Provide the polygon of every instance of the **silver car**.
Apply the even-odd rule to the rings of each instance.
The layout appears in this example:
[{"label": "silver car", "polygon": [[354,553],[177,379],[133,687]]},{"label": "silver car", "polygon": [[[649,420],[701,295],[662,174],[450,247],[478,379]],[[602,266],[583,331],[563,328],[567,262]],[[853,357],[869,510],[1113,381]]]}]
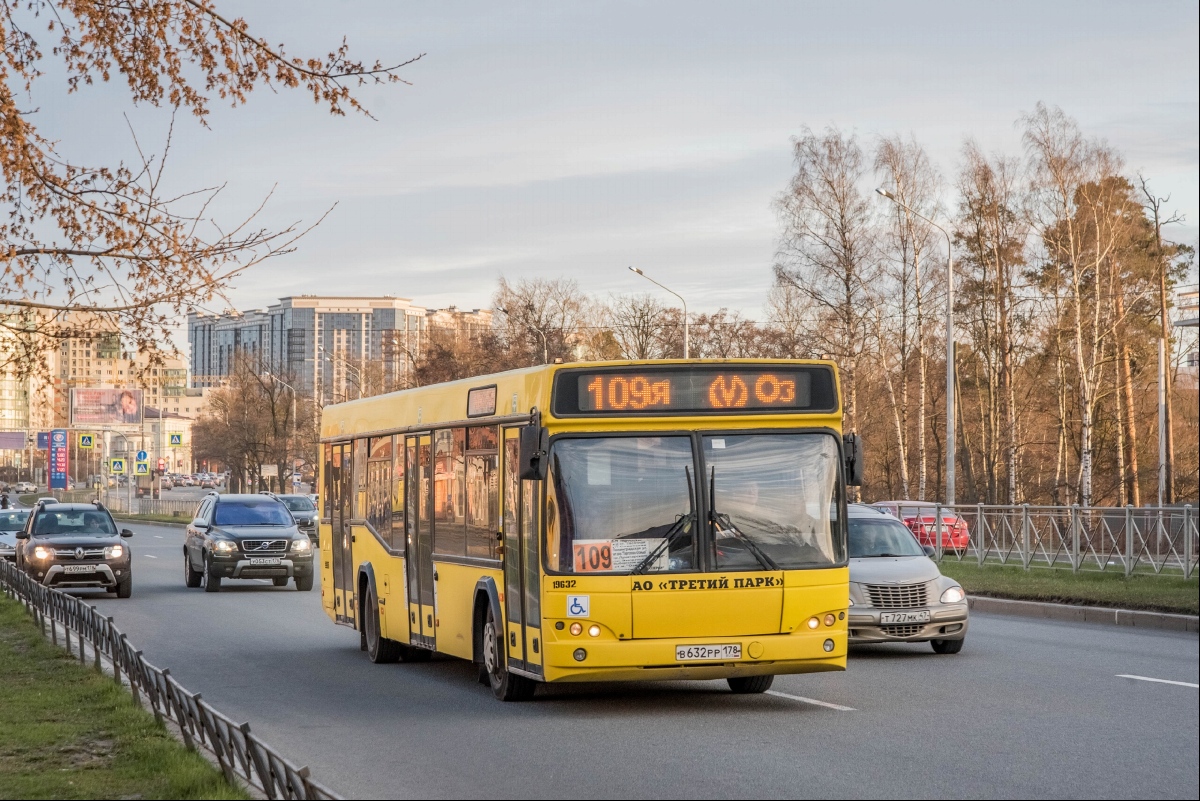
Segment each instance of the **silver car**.
[{"label": "silver car", "polygon": [[934,651],[940,654],[955,654],[962,650],[968,628],[968,603],[962,587],[952,579],[942,576],[936,564],[929,557],[933,548],[923,548],[905,525],[891,515],[866,505],[850,504],[849,509],[849,556],[850,584],[849,639],[851,644],[890,642],[930,642]]}]

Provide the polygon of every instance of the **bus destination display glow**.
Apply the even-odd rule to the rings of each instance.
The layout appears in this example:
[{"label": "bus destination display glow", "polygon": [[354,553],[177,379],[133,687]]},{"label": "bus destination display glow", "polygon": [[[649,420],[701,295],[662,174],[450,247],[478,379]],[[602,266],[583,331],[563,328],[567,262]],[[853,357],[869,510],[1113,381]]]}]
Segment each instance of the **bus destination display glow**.
[{"label": "bus destination display glow", "polygon": [[782,411],[830,411],[835,409],[832,375],[825,367],[764,366],[760,369],[748,369],[744,366],[650,367],[627,371],[613,370],[582,371],[560,376],[556,384],[554,410],[557,415],[589,415],[719,413]]}]

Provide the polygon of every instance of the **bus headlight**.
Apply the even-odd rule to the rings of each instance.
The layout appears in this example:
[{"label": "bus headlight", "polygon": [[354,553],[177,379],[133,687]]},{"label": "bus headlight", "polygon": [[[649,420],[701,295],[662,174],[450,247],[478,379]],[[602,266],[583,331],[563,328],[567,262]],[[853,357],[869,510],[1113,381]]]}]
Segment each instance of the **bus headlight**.
[{"label": "bus headlight", "polygon": [[601,634],[601,630],[599,626],[594,624],[588,628],[588,632],[591,637],[597,637]]},{"label": "bus headlight", "polygon": [[965,599],[965,593],[960,586],[954,586],[944,591],[940,598],[940,603],[958,603]]},{"label": "bus headlight", "polygon": [[808,627],[811,629],[816,629],[819,627],[820,623],[819,619],[816,617],[811,617],[807,622]]},{"label": "bus headlight", "polygon": [[582,624],[578,622],[573,622],[570,627],[570,633],[575,636],[579,636],[582,632]]}]

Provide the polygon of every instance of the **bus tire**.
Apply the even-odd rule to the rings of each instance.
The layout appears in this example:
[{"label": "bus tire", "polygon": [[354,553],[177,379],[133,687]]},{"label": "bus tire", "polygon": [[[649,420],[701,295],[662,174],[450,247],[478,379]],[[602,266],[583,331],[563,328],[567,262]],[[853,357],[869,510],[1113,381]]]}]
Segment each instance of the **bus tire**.
[{"label": "bus tire", "polygon": [[375,664],[393,663],[399,660],[401,654],[400,643],[383,637],[381,631],[379,609],[374,588],[369,586],[365,602],[364,626],[368,657]]},{"label": "bus tire", "polygon": [[732,692],[736,694],[760,694],[769,690],[773,683],[774,675],[762,675],[760,676],[736,677],[727,678],[727,682]]},{"label": "bus tire", "polygon": [[484,667],[488,675],[488,682],[495,697],[503,702],[529,700],[536,690],[536,683],[528,678],[514,674],[508,671],[505,663],[503,642],[500,637],[498,624],[489,605],[483,633],[483,645]]}]

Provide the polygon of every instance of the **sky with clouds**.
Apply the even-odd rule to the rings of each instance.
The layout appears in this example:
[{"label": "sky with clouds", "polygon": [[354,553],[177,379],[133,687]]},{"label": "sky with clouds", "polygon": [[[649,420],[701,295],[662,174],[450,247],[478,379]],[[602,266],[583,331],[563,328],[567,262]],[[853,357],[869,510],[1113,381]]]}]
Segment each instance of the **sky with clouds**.
[{"label": "sky with clouds", "polygon": [[[595,294],[655,290],[625,268],[634,264],[687,297],[693,312],[729,307],[758,318],[768,289],[779,227],[772,204],[792,175],[790,139],[804,129],[835,125],[869,143],[881,135],[911,134],[925,145],[944,176],[953,177],[964,137],[973,137],[987,151],[1020,153],[1020,134],[1013,122],[1040,101],[1060,105],[1091,135],[1109,140],[1187,220],[1169,235],[1194,245],[1197,235],[1200,120],[1196,2],[819,3],[815,2],[416,2],[340,0],[222,3],[220,10],[245,16],[253,31],[297,55],[329,52],[345,35],[358,58],[397,61],[426,53],[402,74],[413,84],[368,88],[359,94],[374,116],[332,117],[301,91],[257,92],[238,110],[215,105],[207,130],[181,115],[176,121],[169,176],[176,187],[226,184],[216,211],[226,220],[246,213],[275,190],[262,219],[271,226],[330,215],[291,255],[263,264],[238,280],[229,297],[241,309],[261,307],[289,294],[394,294],[431,307],[486,305],[499,277],[568,277]],[[110,163],[114,153],[130,154],[130,123],[149,151],[160,150],[168,112],[131,106],[120,82],[66,96],[52,71],[38,88],[39,124],[72,157]]]}]

